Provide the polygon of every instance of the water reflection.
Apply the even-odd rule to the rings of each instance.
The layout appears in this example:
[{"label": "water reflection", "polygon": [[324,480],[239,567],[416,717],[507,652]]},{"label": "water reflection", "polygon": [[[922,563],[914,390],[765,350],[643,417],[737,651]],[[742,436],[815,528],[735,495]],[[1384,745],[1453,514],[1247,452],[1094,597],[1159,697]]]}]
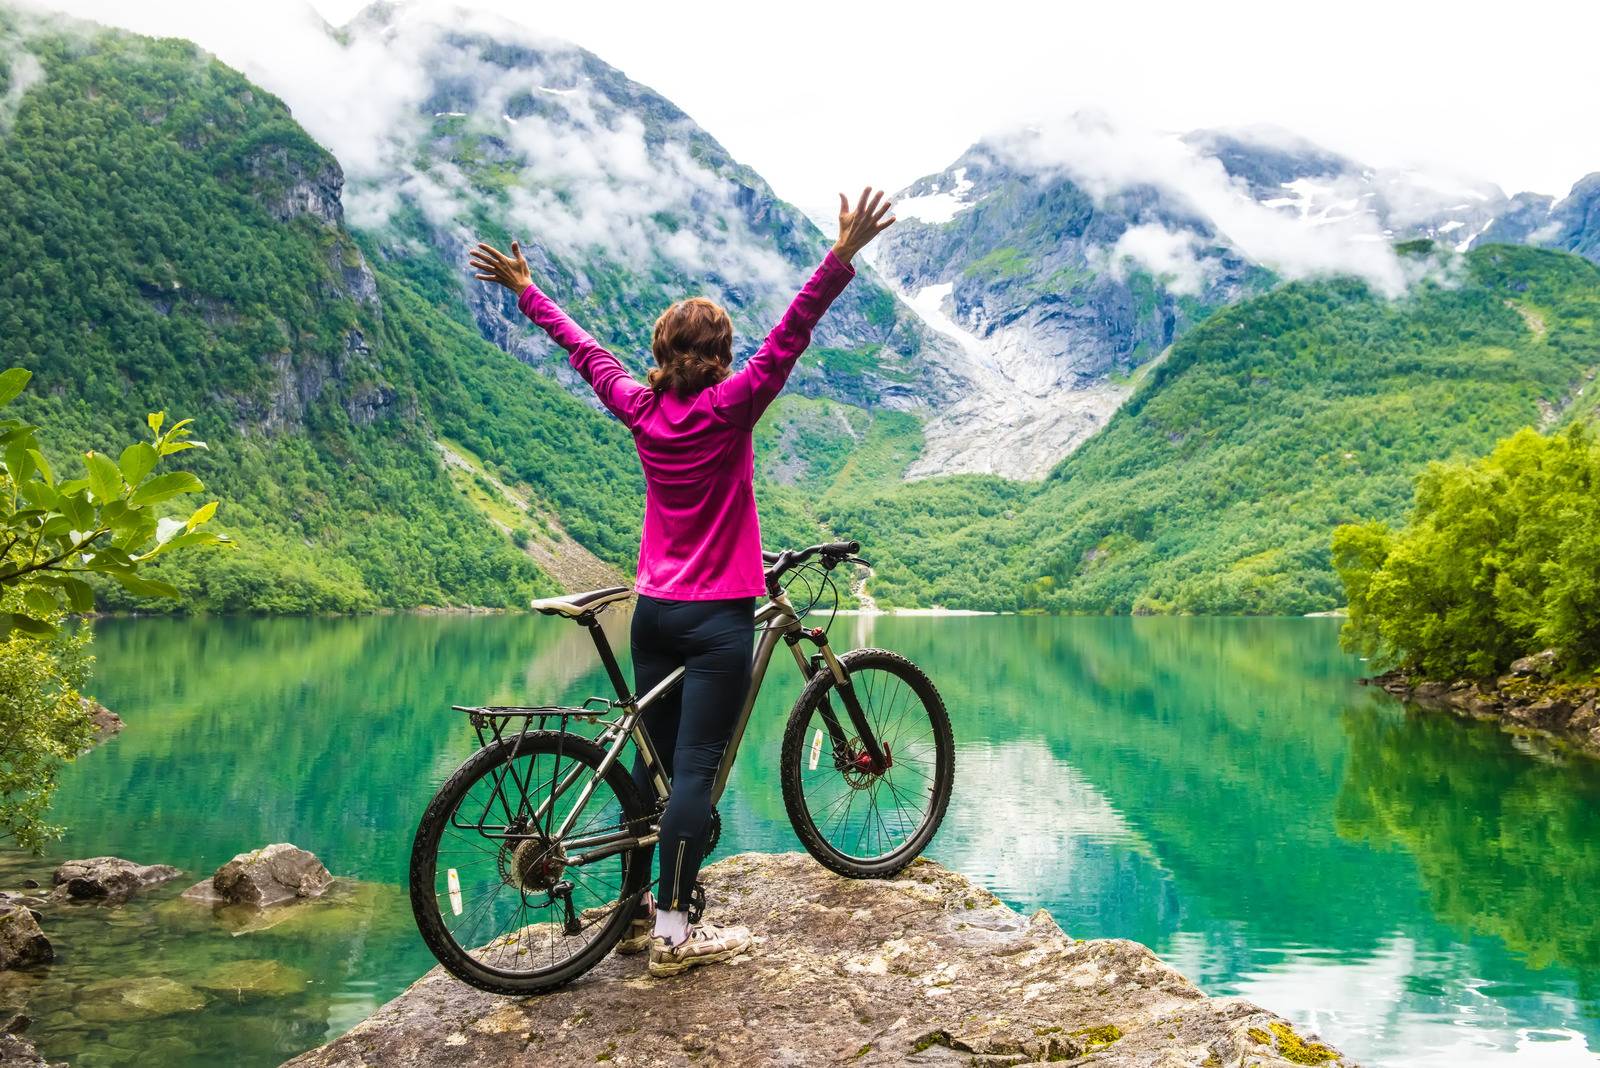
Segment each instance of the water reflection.
[{"label": "water reflection", "polygon": [[[1592,904],[1600,887],[1600,765],[1532,759],[1494,729],[1402,712],[1384,696],[1355,685],[1359,665],[1338,652],[1331,621],[1267,620],[840,617],[835,642],[893,647],[926,666],[949,704],[960,749],[951,813],[931,852],[1023,908],[1046,907],[1077,937],[1123,936],[1147,942],[1212,992],[1248,995],[1321,1032],[1367,1064],[1595,1062],[1600,930]],[[280,928],[230,939],[171,917],[161,895],[122,918],[130,934],[113,938],[82,916],[60,934],[65,959],[35,993],[61,1036],[45,1052],[99,1064],[133,1063],[140,1040],[166,1050],[164,1064],[269,1064],[348,1027],[431,963],[412,930],[402,888],[414,820],[437,783],[467,754],[472,740],[451,702],[579,699],[606,688],[583,631],[542,617],[391,617],[349,620],[104,621],[99,628],[100,696],[129,720],[128,731],[69,770],[56,813],[73,830],[57,855],[115,853],[207,872],[239,850],[286,839],[319,853],[338,874],[362,880],[366,902],[309,933]],[[307,993],[289,1002],[206,1006],[199,1013],[72,1030],[71,976],[198,972],[224,958],[278,958],[313,977]],[[776,661],[733,777],[721,852],[797,848],[783,809],[776,757],[785,715],[799,688],[790,664]]]}]

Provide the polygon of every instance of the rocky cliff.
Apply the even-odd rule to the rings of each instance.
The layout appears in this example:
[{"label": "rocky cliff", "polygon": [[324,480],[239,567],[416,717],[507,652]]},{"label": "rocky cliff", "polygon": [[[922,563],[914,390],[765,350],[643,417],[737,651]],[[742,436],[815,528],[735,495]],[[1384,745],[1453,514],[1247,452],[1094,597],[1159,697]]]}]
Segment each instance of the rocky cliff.
[{"label": "rocky cliff", "polygon": [[584,979],[548,995],[518,1001],[475,992],[436,969],[346,1035],[289,1063],[300,1068],[364,1068],[490,1064],[741,1065],[1021,1064],[1046,1061],[1094,1065],[1207,1066],[1339,1065],[1348,1063],[1338,1051],[1299,1033],[1278,1015],[1240,999],[1210,998],[1140,944],[1122,940],[1076,941],[1044,912],[1024,918],[970,880],[930,862],[919,862],[894,881],[851,881],[832,875],[803,855],[741,854],[716,863],[703,872],[714,919],[748,923],[758,935],[756,949],[734,962],[662,981],[647,977],[639,957],[610,957]]}]

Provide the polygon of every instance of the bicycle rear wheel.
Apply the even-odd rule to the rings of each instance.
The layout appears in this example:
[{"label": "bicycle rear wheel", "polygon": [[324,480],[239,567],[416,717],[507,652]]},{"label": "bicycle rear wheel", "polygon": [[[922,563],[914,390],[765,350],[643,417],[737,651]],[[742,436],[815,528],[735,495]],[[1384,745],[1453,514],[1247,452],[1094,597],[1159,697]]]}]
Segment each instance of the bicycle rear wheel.
[{"label": "bicycle rear wheel", "polygon": [[[602,748],[579,736],[540,731],[509,738],[479,750],[447,780],[425,810],[414,839],[410,876],[411,901],[418,928],[432,953],[448,971],[469,984],[497,994],[528,994],[559,986],[584,973],[606,955],[620,938],[647,883],[645,850],[628,850],[585,861],[597,840],[647,834],[650,818],[629,777],[616,764],[598,781],[566,837],[554,837],[604,757]],[[552,789],[572,777],[565,791]]]},{"label": "bicycle rear wheel", "polygon": [[942,700],[927,675],[901,655],[881,649],[856,649],[841,656],[867,720],[881,748],[891,755],[888,768],[872,771],[829,671],[814,675],[790,714],[782,745],[781,777],[786,808],[801,843],[824,867],[853,878],[887,877],[901,871],[928,845],[942,821],[951,794],[954,770],[952,733]]}]

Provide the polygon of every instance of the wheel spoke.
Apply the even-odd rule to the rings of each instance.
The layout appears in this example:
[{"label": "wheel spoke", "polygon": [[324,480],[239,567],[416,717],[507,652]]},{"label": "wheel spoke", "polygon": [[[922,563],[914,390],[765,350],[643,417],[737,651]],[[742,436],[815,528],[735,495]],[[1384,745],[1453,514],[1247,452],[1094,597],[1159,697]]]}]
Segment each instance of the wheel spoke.
[{"label": "wheel spoke", "polygon": [[[876,775],[858,766],[840,768],[838,760],[812,770],[809,766],[808,751],[819,729],[826,733],[819,706],[814,706],[799,739],[797,782],[805,818],[828,847],[850,862],[869,863],[893,856],[927,833],[929,821],[936,819],[939,776],[942,714],[926,705],[916,685],[899,671],[871,663],[851,667],[851,675],[868,724],[893,763]],[[859,760],[864,743],[850,736],[851,750],[843,755],[843,760]],[[853,725],[840,721],[849,736]]]},{"label": "wheel spoke", "polygon": [[[474,779],[459,786],[444,812],[429,816],[433,826],[432,887],[412,887],[419,923],[443,934],[443,945],[430,937],[444,963],[464,979],[480,982],[469,963],[512,980],[533,984],[566,968],[602,939],[621,932],[618,904],[627,896],[631,855],[622,851],[576,866],[549,844],[546,828],[555,829],[574,813],[577,798],[595,766],[589,742],[565,741],[561,754],[525,736],[521,751],[511,760],[475,756],[482,764]],[[629,818],[620,798],[605,779],[599,780],[569,834],[573,839],[629,830],[643,814]],[[582,772],[535,824],[531,817],[565,775],[577,768]],[[559,881],[569,883],[572,915],[580,917],[578,934],[566,934],[567,905],[547,889]],[[485,827],[499,838],[472,830],[490,813],[508,815],[509,823]],[[580,913],[601,909],[594,918],[585,920]]]}]

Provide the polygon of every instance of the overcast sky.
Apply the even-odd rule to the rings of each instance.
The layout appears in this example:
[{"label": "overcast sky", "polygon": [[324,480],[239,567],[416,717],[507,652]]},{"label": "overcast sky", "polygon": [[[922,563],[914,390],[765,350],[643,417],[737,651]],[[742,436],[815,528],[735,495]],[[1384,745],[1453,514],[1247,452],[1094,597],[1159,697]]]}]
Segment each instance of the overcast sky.
[{"label": "overcast sky", "polygon": [[[895,188],[943,167],[986,131],[1088,107],[1161,130],[1271,122],[1378,166],[1418,165],[1457,176],[1489,179],[1507,189],[1563,194],[1580,176],[1600,168],[1595,42],[1600,40],[1600,2],[1535,0],[1492,4],[1354,0],[1308,4],[1277,0],[1096,0],[1092,3],[997,0],[956,4],[814,0],[782,5],[730,0],[636,3],[468,0],[549,34],[573,40],[674,101],[789,199],[813,211],[828,204],[834,190],[869,183]],[[228,7],[205,0],[46,0],[52,6],[132,28],[191,36],[228,58],[241,36],[218,33]],[[312,0],[328,21],[340,24],[365,5],[365,0]],[[261,0],[247,8],[256,19],[287,0]]]}]

